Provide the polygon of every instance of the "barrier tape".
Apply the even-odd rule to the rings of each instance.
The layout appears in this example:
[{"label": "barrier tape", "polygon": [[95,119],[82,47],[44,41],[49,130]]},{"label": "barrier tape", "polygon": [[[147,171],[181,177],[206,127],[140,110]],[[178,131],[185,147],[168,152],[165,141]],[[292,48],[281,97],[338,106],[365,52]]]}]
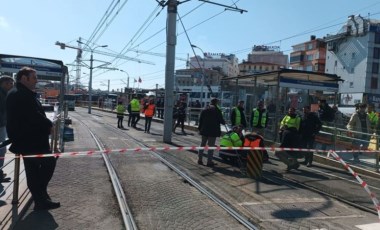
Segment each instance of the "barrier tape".
[{"label": "barrier tape", "polygon": [[330,150],[329,153],[329,155],[331,155],[344,166],[344,168],[352,174],[362,187],[363,187],[370,197],[374,205],[376,210],[377,210],[379,219],[380,219],[380,205],[375,193],[371,192],[367,183],[361,179],[357,173],[351,169],[351,167],[334,151]]},{"label": "barrier tape", "polygon": [[[272,151],[293,151],[310,152],[319,153],[326,152],[330,154],[332,150],[323,150],[315,149],[297,148],[275,147],[225,147],[217,146],[213,147],[207,146],[202,147],[198,146],[192,146],[184,147],[186,146],[174,147],[165,146],[163,147],[146,147],[128,148],[109,150],[101,150],[95,151],[95,150],[76,152],[53,153],[49,154],[40,154],[22,155],[21,157],[33,158],[50,157],[54,156],[55,157],[62,157],[85,156],[92,156],[96,154],[100,154],[102,153],[106,154],[115,153],[138,152],[143,151],[186,151],[191,150],[195,151],[200,150],[206,150],[204,151],[211,150],[236,150],[240,151],[245,150],[260,150],[265,151],[263,150]],[[380,151],[368,150],[339,150],[333,152],[338,153],[355,153],[359,152],[364,153],[364,152],[371,153],[377,153]],[[18,158],[15,155],[14,158]],[[2,159],[7,157],[3,157]]]}]

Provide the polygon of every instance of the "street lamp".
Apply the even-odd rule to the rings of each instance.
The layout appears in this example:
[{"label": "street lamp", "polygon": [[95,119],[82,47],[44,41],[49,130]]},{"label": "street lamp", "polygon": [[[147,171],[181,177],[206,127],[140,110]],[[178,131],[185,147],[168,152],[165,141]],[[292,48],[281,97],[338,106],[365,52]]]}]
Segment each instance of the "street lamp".
[{"label": "street lamp", "polygon": [[130,78],[128,72],[125,71],[121,69],[118,70],[120,71],[127,74],[128,78],[127,76],[127,90],[129,90],[129,80]]},{"label": "street lamp", "polygon": [[[202,106],[203,108],[203,94],[204,80],[204,76],[205,60],[205,56],[203,50],[199,47],[193,44],[191,44],[192,49],[193,48],[196,48],[200,50],[202,52],[203,56],[203,68],[201,68],[202,70],[201,87],[201,94],[200,103]],[[198,61],[198,57],[199,56],[195,55],[197,61],[199,66],[200,66],[199,59]]]},{"label": "street lamp", "polygon": [[90,72],[88,92],[89,97],[88,112],[90,115],[91,113],[92,95],[92,79],[93,63],[94,59],[93,58],[93,51],[97,48],[101,47],[104,48],[108,46],[109,45],[99,45],[92,48],[88,45],[87,44],[82,42],[78,40],[77,42],[84,45],[88,48],[89,48],[91,52],[90,61]]}]

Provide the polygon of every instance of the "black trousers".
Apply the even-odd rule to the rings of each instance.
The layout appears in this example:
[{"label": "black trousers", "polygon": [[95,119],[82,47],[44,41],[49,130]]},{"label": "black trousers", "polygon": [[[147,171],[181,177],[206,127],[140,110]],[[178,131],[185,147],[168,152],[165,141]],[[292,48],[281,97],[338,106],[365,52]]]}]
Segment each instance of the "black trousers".
[{"label": "black trousers", "polygon": [[150,131],[151,124],[152,118],[152,117],[145,117],[145,131],[151,132]]},{"label": "black trousers", "polygon": [[47,187],[53,175],[56,165],[56,159],[57,158],[53,157],[31,158],[23,158],[25,169],[27,181],[27,185],[32,195],[33,200],[36,202],[43,202],[48,198]]},{"label": "black trousers", "polygon": [[118,123],[118,128],[122,128],[123,126],[123,122],[124,116],[122,115],[117,115]]}]

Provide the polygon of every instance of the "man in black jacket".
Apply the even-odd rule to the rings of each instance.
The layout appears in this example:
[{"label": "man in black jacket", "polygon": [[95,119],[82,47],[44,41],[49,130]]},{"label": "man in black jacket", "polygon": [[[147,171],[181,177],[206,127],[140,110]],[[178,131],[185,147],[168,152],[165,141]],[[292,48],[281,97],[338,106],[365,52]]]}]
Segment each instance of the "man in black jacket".
[{"label": "man in black jacket", "polygon": [[[322,126],[322,124],[316,113],[310,111],[310,106],[304,106],[303,111],[304,113],[302,118],[300,128],[301,144],[301,148],[314,149],[315,136],[320,130]],[[305,152],[305,159],[304,163],[307,167],[311,167],[312,166],[313,158],[313,152],[311,151],[307,151],[309,152]]]},{"label": "man in black jacket", "polygon": [[[25,156],[36,154],[47,154],[51,153],[49,138],[52,128],[52,122],[46,116],[42,106],[38,99],[35,91],[35,87],[37,83],[37,75],[36,70],[28,67],[24,67],[17,73],[16,80],[16,87],[11,90],[8,94],[6,102],[7,121],[6,125],[8,136],[12,143],[9,150],[16,154],[21,154]],[[23,157],[28,187],[35,203],[34,210],[43,210],[61,207],[59,202],[52,202],[50,197],[47,192],[47,187],[49,182],[53,175],[56,164],[56,157]]]},{"label": "man in black jacket", "polygon": [[[226,125],[222,115],[220,111],[217,107],[218,99],[214,98],[211,101],[210,105],[203,110],[200,115],[199,124],[198,129],[202,137],[201,143],[201,147],[207,146],[206,144],[210,147],[215,147],[216,138],[221,136],[221,124]],[[213,161],[213,150],[208,150],[207,161],[207,166],[212,167],[216,164]],[[204,150],[199,150],[198,155],[198,164],[203,165],[202,159]]]}]

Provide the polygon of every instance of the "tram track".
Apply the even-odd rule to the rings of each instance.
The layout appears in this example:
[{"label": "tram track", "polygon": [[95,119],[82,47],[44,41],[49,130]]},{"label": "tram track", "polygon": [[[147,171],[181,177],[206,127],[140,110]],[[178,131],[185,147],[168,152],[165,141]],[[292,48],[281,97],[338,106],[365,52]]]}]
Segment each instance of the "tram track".
[{"label": "tram track", "polygon": [[[119,179],[114,167],[113,166],[109,157],[107,154],[101,153],[103,154],[101,154],[105,164],[110,177],[113,188],[118,202],[122,217],[124,225],[127,230],[136,230],[138,229],[134,220],[130,209],[128,205],[126,197]],[[76,120],[86,127],[88,131],[96,143],[97,146],[99,150],[104,151],[105,149],[103,144],[101,141],[91,130],[84,122],[78,119]]]},{"label": "tram track", "polygon": [[[225,202],[217,196],[212,193],[209,189],[199,183],[190,176],[185,172],[175,165],[168,160],[161,156],[161,154],[157,151],[149,151],[149,155],[150,154],[161,161],[165,165],[180,176],[185,181],[202,193],[222,208],[241,224],[248,229],[256,230],[260,228],[249,221],[246,217],[242,215],[234,209],[234,207]],[[121,131],[121,130],[116,128],[112,125],[104,122],[103,125],[107,125],[113,129],[121,135],[126,136],[130,139],[134,140],[136,144],[142,147],[153,147],[146,144],[141,143],[140,140],[134,137],[126,132]],[[96,138],[95,136],[92,137]]]}]

